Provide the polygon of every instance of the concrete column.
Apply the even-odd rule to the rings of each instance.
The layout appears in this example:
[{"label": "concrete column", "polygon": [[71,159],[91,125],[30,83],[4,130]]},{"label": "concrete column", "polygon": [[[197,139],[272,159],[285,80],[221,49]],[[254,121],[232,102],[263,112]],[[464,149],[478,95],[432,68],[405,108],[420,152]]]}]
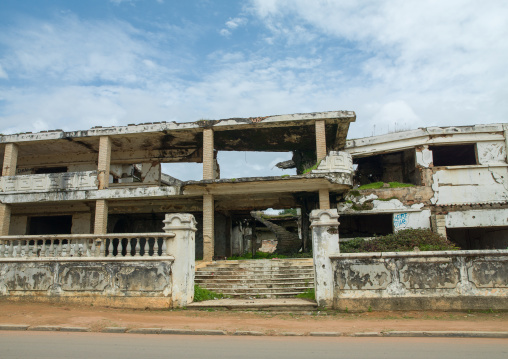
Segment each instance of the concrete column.
[{"label": "concrete column", "polygon": [[505,144],[506,160],[508,164],[508,124],[503,124],[504,134],[505,140]]},{"label": "concrete column", "polygon": [[1,236],[5,236],[9,235],[9,231],[11,215],[11,209],[10,205],[4,204],[0,204],[0,234]]},{"label": "concrete column", "polygon": [[334,295],[334,275],[330,256],[335,255],[340,253],[338,227],[339,226],[337,209],[330,209],[326,210],[313,210],[310,215],[312,232],[313,254],[315,273],[315,295],[318,305],[322,307],[332,307]]},{"label": "concrete column", "polygon": [[431,222],[434,232],[439,234],[447,238],[446,225],[446,216],[442,214],[438,214],[433,216],[432,215]]},{"label": "concrete column", "polygon": [[16,176],[16,170],[18,155],[18,145],[13,143],[9,143],[5,145],[4,158],[2,172],[2,176]]},{"label": "concrete column", "polygon": [[109,182],[110,171],[111,151],[111,147],[112,145],[110,136],[101,136],[100,138],[99,147],[98,168],[99,176],[98,174],[99,184],[99,189],[104,189],[108,188]]},{"label": "concrete column", "polygon": [[322,209],[330,209],[329,190],[327,189],[319,189],[319,208]]},{"label": "concrete column", "polygon": [[317,160],[318,162],[326,157],[327,152],[326,147],[326,140],[325,121],[323,120],[319,120],[315,122],[316,145],[316,150]]},{"label": "concrete column", "polygon": [[107,232],[108,214],[108,204],[106,200],[97,200],[96,202],[95,215],[94,230],[94,234],[106,234]]},{"label": "concrete column", "polygon": [[195,242],[196,222],[194,216],[190,214],[166,214],[163,228],[166,233],[174,233],[175,237],[169,240],[166,249],[167,254],[174,257],[174,261],[171,267],[171,278],[172,284],[171,288],[172,304],[173,308],[180,307],[184,307],[193,301],[194,297],[195,252]]},{"label": "concrete column", "polygon": [[214,254],[214,200],[213,195],[205,194],[203,197],[203,261],[212,261]]},{"label": "concrete column", "polygon": [[203,134],[203,179],[214,179],[214,134],[212,129],[204,129]]}]

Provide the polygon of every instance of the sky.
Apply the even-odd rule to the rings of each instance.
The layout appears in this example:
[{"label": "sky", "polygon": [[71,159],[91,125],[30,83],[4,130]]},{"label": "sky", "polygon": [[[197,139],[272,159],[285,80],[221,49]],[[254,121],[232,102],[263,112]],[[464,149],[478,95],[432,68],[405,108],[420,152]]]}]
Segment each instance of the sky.
[{"label": "sky", "polygon": [[[4,134],[57,129],[72,130],[137,123],[166,121],[189,122],[205,119],[264,116],[290,113],[343,110],[356,111],[357,121],[351,125],[348,137],[355,138],[423,127],[508,122],[508,2],[503,0],[448,0],[444,1],[376,0],[215,0],[0,0],[0,132]],[[291,158],[291,154],[220,153],[221,177],[228,177],[286,173],[273,167],[277,161]],[[176,170],[183,177],[197,177],[202,169],[198,165],[189,170]]]}]

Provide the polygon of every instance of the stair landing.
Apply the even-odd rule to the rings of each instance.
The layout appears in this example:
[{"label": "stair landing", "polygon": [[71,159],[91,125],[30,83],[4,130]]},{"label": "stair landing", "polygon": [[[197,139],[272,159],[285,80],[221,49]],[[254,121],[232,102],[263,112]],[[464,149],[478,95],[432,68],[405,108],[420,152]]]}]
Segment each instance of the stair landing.
[{"label": "stair landing", "polygon": [[222,299],[205,301],[192,303],[186,307],[190,309],[214,309],[237,310],[254,310],[271,311],[284,312],[307,311],[313,311],[317,310],[317,303],[308,299],[292,298],[281,298],[279,299]]}]

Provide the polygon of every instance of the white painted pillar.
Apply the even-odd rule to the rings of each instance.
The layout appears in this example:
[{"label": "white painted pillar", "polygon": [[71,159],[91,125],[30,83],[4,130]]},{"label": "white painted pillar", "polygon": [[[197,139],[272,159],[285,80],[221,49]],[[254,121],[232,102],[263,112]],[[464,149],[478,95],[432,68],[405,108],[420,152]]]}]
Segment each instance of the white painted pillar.
[{"label": "white painted pillar", "polygon": [[184,307],[193,302],[194,296],[195,255],[195,242],[196,222],[193,214],[181,213],[178,214],[166,214],[163,228],[166,233],[174,233],[175,237],[169,240],[166,249],[166,253],[174,257],[174,261],[171,268],[172,292],[172,307]]},{"label": "white painted pillar", "polygon": [[214,134],[212,129],[204,129],[203,134],[203,179],[208,180],[215,179],[214,174]]},{"label": "white painted pillar", "polygon": [[503,124],[504,134],[505,140],[505,144],[506,158],[508,164],[508,124]]},{"label": "white painted pillar", "polygon": [[340,253],[338,228],[339,224],[338,220],[339,216],[336,208],[323,210],[319,209],[312,211],[310,216],[312,232],[313,255],[315,274],[315,295],[318,305],[322,307],[332,307],[334,294],[334,278],[332,264],[330,258],[331,255],[335,255]]}]

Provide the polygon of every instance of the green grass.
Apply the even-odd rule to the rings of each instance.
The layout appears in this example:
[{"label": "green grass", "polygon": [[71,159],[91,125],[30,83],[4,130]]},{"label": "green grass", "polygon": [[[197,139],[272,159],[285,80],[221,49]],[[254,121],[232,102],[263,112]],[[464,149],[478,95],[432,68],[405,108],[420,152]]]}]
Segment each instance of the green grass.
[{"label": "green grass", "polygon": [[314,170],[317,169],[317,168],[321,162],[321,160],[314,165],[310,167],[303,170],[302,174],[306,174],[309,173]]},{"label": "green grass", "polygon": [[[373,182],[375,183],[366,184],[359,187],[358,186],[358,190],[374,189],[378,189],[383,188],[384,182]],[[391,186],[388,188],[396,188],[411,187],[415,187],[413,186],[415,185],[411,184],[396,182],[389,182],[387,183]]]},{"label": "green grass", "polygon": [[309,288],[311,289],[308,289],[303,293],[298,294],[296,297],[299,298],[315,300],[315,292],[314,288]]},{"label": "green grass", "polygon": [[207,289],[203,288],[196,284],[194,287],[194,302],[198,302],[202,301],[220,299],[227,298],[227,296],[222,295],[224,294],[214,292]]}]

